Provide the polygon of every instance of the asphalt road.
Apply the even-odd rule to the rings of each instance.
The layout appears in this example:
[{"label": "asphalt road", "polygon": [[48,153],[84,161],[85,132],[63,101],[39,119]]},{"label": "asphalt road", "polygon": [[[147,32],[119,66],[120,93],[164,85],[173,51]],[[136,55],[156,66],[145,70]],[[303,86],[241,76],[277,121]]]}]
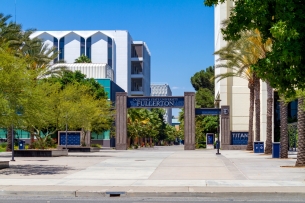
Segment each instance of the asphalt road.
[{"label": "asphalt road", "polygon": [[237,202],[241,203],[245,202],[258,203],[266,202],[271,203],[278,203],[276,202],[285,203],[294,203],[294,202],[298,203],[305,202],[305,199],[300,198],[297,194],[293,197],[281,197],[280,195],[264,196],[258,197],[254,199],[250,198],[248,199],[243,197],[243,198],[237,197],[239,196],[228,198],[206,198],[202,197],[198,198],[194,197],[190,198],[191,197],[181,197],[177,198],[173,197],[159,198],[148,198],[142,197],[144,198],[121,197],[85,198],[67,198],[45,197],[34,197],[28,196],[24,197],[16,196],[0,196],[0,202],[3,203],[101,203],[99,202],[106,203],[137,203],[141,202],[152,203],[193,203],[197,202],[212,203],[218,203]]}]

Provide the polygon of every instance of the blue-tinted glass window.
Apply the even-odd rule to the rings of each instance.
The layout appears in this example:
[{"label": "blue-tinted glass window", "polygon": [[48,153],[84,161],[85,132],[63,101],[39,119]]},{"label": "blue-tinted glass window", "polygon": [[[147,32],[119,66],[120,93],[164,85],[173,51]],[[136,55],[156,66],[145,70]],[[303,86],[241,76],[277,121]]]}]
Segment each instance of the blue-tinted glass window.
[{"label": "blue-tinted glass window", "polygon": [[86,55],[90,60],[91,58],[91,37],[89,37],[88,39],[87,37],[86,46]]},{"label": "blue-tinted glass window", "polygon": [[112,39],[108,37],[108,64],[111,68],[112,66],[112,48],[113,50],[112,45]]},{"label": "blue-tinted glass window", "polygon": [[[53,46],[57,51],[58,49],[58,39],[54,37],[53,40]],[[58,59],[59,58],[55,58],[54,61],[54,63],[57,63]]]},{"label": "blue-tinted glass window", "polygon": [[85,55],[85,39],[82,37],[81,36],[80,43],[80,55]]},{"label": "blue-tinted glass window", "polygon": [[59,60],[64,60],[64,50],[65,38],[64,37],[60,39],[59,44]]}]

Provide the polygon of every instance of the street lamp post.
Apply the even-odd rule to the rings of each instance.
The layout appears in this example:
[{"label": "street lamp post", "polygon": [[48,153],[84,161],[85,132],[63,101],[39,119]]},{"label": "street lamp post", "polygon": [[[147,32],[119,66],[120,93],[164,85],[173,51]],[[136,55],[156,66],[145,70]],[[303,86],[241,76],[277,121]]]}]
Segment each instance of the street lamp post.
[{"label": "street lamp post", "polygon": [[12,123],[11,129],[12,133],[11,138],[12,136],[12,160],[10,161],[15,161],[14,158],[14,130],[13,125]]},{"label": "street lamp post", "polygon": [[[220,114],[219,116],[220,112],[219,111],[218,115],[218,119],[217,123],[218,121],[217,133],[218,139],[217,137],[216,145],[217,151],[216,155],[221,155],[221,153],[219,153],[220,143],[220,137],[219,133],[220,133],[219,127],[220,129],[220,124],[219,120]],[[219,99],[215,99],[216,103],[216,108],[220,109],[219,108],[219,104],[221,100]]]}]

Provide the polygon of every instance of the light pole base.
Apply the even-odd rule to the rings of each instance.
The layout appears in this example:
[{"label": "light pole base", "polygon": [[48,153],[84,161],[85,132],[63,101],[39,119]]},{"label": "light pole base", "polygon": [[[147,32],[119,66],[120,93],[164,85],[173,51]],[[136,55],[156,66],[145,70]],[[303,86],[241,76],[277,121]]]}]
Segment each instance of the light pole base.
[{"label": "light pole base", "polygon": [[216,153],[216,155],[221,155],[221,153]]}]

